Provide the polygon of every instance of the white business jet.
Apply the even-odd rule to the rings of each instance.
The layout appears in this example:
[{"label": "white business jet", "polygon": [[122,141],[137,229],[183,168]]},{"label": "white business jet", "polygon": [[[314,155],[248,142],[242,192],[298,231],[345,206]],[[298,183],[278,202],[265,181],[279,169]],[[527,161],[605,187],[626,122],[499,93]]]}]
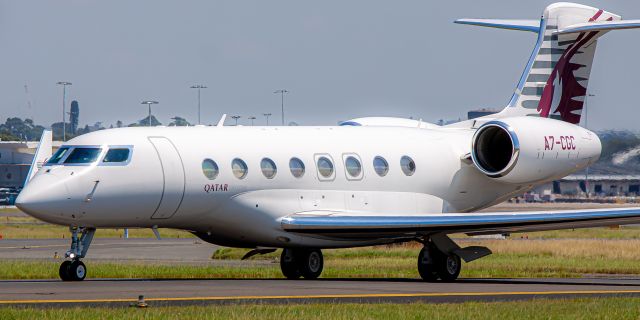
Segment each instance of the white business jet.
[{"label": "white business jet", "polygon": [[83,280],[87,274],[83,260],[97,228],[153,228],[185,229],[203,240],[218,245],[252,249],[247,256],[283,249],[280,262],[283,275],[290,279],[319,277],[324,266],[321,249],[365,246],[416,241],[424,245],[417,258],[419,274],[425,281],[454,281],[459,275],[462,260],[469,262],[492,253],[488,248],[475,246],[462,248],[447,236],[455,232],[475,235],[640,223],[640,208],[512,213],[473,213],[528,191],[534,187],[584,168],[598,160],[602,147],[597,135],[579,125],[597,39],[611,30],[640,27],[640,20],[624,20],[612,13],[578,4],[556,3],[546,8],[540,20],[506,20],[462,19],[458,23],[532,32],[537,34],[537,43],[508,105],[498,114],[445,126],[398,118],[361,118],[326,127],[233,127],[219,126],[118,128],[89,133],[66,142],[51,156],[50,133],[44,135],[27,184],[15,204],[27,214],[54,224],[70,226],[71,246],[58,272],[63,280]]}]

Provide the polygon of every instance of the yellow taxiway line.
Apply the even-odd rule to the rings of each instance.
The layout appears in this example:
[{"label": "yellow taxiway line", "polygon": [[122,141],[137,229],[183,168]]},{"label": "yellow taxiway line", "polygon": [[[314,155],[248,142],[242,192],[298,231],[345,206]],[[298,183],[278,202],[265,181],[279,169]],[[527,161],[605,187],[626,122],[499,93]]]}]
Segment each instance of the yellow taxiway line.
[{"label": "yellow taxiway line", "polygon": [[[511,292],[460,292],[438,293],[392,293],[370,294],[336,294],[302,295],[244,296],[217,296],[183,297],[145,298],[145,302],[168,302],[191,301],[219,301],[266,300],[289,299],[333,299],[356,298],[410,298],[433,297],[472,296],[507,296],[530,295],[561,295],[584,294],[588,295],[597,294],[640,294],[640,290],[576,290],[572,291],[533,291]],[[28,304],[61,303],[94,303],[127,302],[136,302],[138,299],[112,299],[107,298],[103,299],[47,299],[15,300],[0,300],[0,304]]]}]

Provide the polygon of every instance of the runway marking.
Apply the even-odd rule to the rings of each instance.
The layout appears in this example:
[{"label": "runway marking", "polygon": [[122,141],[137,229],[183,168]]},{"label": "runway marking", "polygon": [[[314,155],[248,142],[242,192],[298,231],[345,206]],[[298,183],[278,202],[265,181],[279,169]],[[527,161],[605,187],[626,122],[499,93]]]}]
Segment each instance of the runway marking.
[{"label": "runway marking", "polygon": [[[587,295],[596,294],[640,294],[640,290],[589,290],[583,291],[576,290],[572,291],[538,291],[506,292],[460,292],[438,293],[408,293],[356,294],[333,294],[311,295],[302,295],[298,296],[294,295],[258,296],[215,296],[193,297],[176,297],[154,298],[145,298],[145,302],[199,301],[252,300],[267,300],[290,299],[333,299],[356,298],[410,298],[433,297],[470,296],[506,296],[529,295],[562,295],[583,294]],[[137,302],[136,298],[126,299],[107,299],[47,299],[37,300],[33,299],[29,300],[0,300],[0,304],[27,304],[50,303],[98,303],[121,302]]]}]

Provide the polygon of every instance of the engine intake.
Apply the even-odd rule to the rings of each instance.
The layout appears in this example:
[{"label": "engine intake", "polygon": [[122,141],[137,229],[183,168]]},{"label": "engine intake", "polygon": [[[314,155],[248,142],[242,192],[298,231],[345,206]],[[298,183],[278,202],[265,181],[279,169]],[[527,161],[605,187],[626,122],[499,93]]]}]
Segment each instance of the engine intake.
[{"label": "engine intake", "polygon": [[491,178],[502,182],[514,184],[528,184],[556,179],[577,171],[596,161],[600,155],[601,147],[600,141],[594,133],[581,127],[566,122],[540,117],[510,117],[487,122],[477,129],[473,136],[471,143],[471,156],[474,164],[479,171]]},{"label": "engine intake", "polygon": [[479,129],[475,134],[472,145],[472,157],[474,162],[481,171],[491,177],[499,177],[508,173],[515,165],[517,161],[519,153],[519,144],[518,139],[512,128],[501,122],[494,121],[486,124]]}]

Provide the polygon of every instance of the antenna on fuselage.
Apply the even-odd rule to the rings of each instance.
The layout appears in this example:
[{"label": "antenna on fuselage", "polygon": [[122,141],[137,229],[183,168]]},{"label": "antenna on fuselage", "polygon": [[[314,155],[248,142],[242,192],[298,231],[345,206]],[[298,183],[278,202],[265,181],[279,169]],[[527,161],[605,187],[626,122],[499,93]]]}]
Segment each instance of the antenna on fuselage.
[{"label": "antenna on fuselage", "polygon": [[226,121],[227,114],[223,114],[221,118],[217,124],[216,126],[219,127],[223,127],[224,125],[225,119]]}]

